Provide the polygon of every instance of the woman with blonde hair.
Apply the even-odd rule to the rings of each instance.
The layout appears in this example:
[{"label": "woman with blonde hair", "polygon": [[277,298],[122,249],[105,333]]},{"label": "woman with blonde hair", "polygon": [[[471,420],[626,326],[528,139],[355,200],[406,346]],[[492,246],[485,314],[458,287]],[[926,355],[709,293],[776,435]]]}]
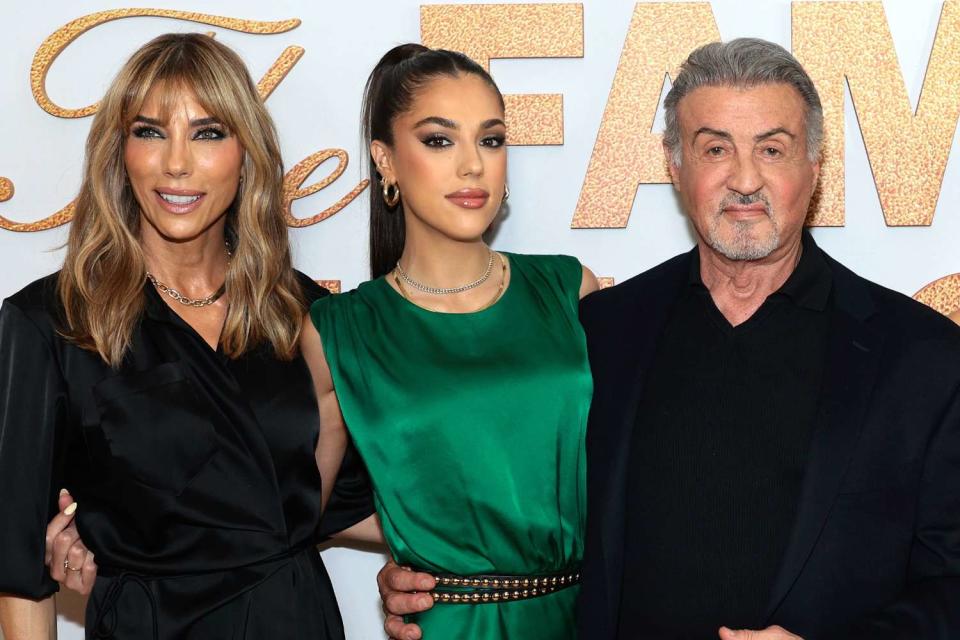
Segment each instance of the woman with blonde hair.
[{"label": "woman with blonde hair", "polygon": [[[0,513],[0,623],[7,638],[46,638],[51,631],[54,583],[44,568],[44,529],[57,508],[57,488],[66,486],[78,502],[67,509],[100,568],[86,611],[88,638],[343,638],[343,630],[329,580],[314,546],[317,534],[347,528],[371,514],[363,472],[346,459],[334,488],[335,466],[321,484],[318,415],[313,385],[298,346],[304,313],[325,292],[292,268],[281,204],[282,163],[274,127],[240,58],[226,46],[200,34],[172,34],[159,37],[138,50],[120,71],[103,100],[88,137],[84,175],[62,270],[27,286],[0,307]],[[63,571],[80,576],[84,568],[67,560]],[[321,507],[329,502],[321,527]]]}]

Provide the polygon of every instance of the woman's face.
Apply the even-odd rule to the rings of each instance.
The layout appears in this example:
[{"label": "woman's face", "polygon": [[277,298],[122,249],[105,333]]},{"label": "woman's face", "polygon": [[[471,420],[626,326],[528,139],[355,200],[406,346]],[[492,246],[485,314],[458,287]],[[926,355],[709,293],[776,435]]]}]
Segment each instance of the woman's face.
[{"label": "woman's face", "polygon": [[207,113],[197,100],[194,92],[188,88],[179,89],[169,102],[172,106],[165,121],[161,116],[161,89],[155,88],[150,91],[141,109],[130,126],[124,148],[124,161],[130,184],[141,210],[142,220],[166,240],[180,242],[196,239],[212,228],[223,216],[235,197],[239,186],[244,152],[238,139],[221,123]]},{"label": "woman's face", "polygon": [[497,94],[483,79],[473,74],[462,74],[456,77],[442,76],[431,81],[417,93],[409,110],[395,118],[392,128],[394,140],[392,147],[375,140],[371,151],[381,173],[387,181],[396,183],[401,193],[408,235],[415,227],[461,241],[474,241],[480,238],[496,216],[503,198],[506,172],[506,158],[504,113]]}]

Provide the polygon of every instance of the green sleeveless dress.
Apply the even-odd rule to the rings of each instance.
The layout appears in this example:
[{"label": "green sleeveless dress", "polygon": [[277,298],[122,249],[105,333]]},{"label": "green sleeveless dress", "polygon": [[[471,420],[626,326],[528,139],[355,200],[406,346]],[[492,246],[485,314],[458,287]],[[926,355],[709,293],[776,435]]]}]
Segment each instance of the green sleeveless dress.
[{"label": "green sleeveless dress", "polygon": [[[311,317],[320,334],[345,422],[373,480],[376,506],[395,561],[436,573],[542,575],[580,567],[585,523],[585,432],[592,388],[584,335],[578,320],[578,293],[582,275],[580,263],[573,257],[506,254],[512,271],[509,286],[495,305],[474,313],[454,314],[428,311],[406,300],[382,278],[361,284],[355,291],[318,300],[311,308]],[[425,639],[571,639],[575,637],[574,607],[578,586],[544,596],[509,603],[436,604],[430,611],[408,618],[421,626]]]}]

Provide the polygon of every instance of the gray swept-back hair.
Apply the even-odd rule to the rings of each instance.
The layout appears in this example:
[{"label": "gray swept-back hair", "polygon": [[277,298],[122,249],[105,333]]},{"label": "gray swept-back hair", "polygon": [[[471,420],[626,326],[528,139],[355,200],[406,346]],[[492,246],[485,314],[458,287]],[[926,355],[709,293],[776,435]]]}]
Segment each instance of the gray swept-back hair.
[{"label": "gray swept-back hair", "polygon": [[664,144],[670,152],[673,164],[678,167],[683,161],[677,107],[682,98],[697,88],[705,86],[723,86],[746,88],[769,84],[786,84],[795,88],[805,103],[805,126],[808,157],[813,162],[818,161],[823,137],[823,111],[818,93],[810,77],[792,54],[778,44],[755,38],[740,38],[725,43],[717,42],[702,46],[692,52],[682,66],[664,102],[665,120]]}]

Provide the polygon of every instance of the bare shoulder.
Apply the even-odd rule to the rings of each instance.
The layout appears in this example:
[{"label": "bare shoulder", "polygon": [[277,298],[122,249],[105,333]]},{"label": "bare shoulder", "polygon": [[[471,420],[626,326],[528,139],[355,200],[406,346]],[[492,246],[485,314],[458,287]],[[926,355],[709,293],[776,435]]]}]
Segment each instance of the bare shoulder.
[{"label": "bare shoulder", "polygon": [[584,265],[581,265],[582,269],[582,278],[579,293],[580,300],[589,294],[599,290],[600,286],[597,278],[591,269]]}]

